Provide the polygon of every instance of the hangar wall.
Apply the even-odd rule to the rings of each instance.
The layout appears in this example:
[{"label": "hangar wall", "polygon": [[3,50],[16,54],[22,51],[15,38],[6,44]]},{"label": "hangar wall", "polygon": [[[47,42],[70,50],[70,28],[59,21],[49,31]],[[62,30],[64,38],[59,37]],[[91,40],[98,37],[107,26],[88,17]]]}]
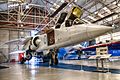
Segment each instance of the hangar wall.
[{"label": "hangar wall", "polygon": [[[30,36],[31,35],[30,31],[26,30],[10,30],[0,29],[0,45],[8,41],[16,39],[23,38],[26,36]],[[10,44],[8,45],[4,45],[0,46],[0,53],[3,53],[1,54],[0,55],[0,62],[2,62],[6,61],[6,59],[4,56],[8,57],[6,58],[9,59],[10,60],[11,59],[16,55],[11,55],[13,56],[9,55],[10,52],[16,51],[14,50],[19,50],[23,47],[21,45],[15,44]],[[17,55],[19,54],[15,54]]]}]

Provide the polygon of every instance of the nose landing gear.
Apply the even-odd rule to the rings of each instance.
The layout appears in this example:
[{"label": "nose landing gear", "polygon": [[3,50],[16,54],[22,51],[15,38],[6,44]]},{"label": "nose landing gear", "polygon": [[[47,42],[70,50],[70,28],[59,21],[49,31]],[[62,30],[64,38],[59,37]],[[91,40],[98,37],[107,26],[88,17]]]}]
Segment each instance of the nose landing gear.
[{"label": "nose landing gear", "polygon": [[27,59],[28,61],[32,59],[32,55],[30,50],[27,50],[26,53],[26,57],[23,57],[20,62],[22,64],[24,64],[26,61]]}]

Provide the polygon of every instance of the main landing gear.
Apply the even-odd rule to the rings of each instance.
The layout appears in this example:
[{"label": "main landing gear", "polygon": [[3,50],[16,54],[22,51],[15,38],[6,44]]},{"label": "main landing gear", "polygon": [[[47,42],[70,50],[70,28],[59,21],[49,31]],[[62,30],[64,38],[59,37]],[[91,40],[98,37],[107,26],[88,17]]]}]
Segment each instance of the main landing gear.
[{"label": "main landing gear", "polygon": [[[48,54],[47,57],[48,55],[49,64],[50,66],[54,65],[58,65],[58,60],[57,56],[58,50],[56,49],[51,49]],[[23,57],[20,62],[22,64],[24,64],[26,61],[27,59],[28,61],[32,59],[32,53],[35,52],[31,50],[27,50],[26,53],[26,57]]]},{"label": "main landing gear", "polygon": [[50,48],[49,57],[50,57],[49,61],[49,65],[52,66],[54,63],[54,65],[58,65],[58,61],[57,54],[58,51],[54,49],[55,50],[51,49]]}]

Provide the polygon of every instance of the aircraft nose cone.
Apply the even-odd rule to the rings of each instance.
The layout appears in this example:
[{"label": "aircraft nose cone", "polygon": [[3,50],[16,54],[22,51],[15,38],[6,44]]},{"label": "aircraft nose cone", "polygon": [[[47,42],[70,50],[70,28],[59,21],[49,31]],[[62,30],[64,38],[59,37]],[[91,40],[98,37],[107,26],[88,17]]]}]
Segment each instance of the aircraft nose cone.
[{"label": "aircraft nose cone", "polygon": [[114,28],[113,27],[105,26],[97,25],[96,28],[98,31],[103,31],[107,32],[113,30]]},{"label": "aircraft nose cone", "polygon": [[97,25],[91,24],[87,26],[87,31],[88,35],[90,38],[99,36],[104,34],[114,29],[113,27],[105,26],[101,25]]}]

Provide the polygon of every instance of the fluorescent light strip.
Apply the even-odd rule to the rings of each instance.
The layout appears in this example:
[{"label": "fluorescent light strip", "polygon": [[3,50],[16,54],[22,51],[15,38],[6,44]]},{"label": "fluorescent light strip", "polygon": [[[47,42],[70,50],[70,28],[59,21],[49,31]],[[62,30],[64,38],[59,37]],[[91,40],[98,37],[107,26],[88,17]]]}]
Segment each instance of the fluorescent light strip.
[{"label": "fluorescent light strip", "polygon": [[95,14],[98,14],[98,11],[96,11]]},{"label": "fluorescent light strip", "polygon": [[103,17],[104,17],[102,14],[98,13],[98,16]]},{"label": "fluorescent light strip", "polygon": [[95,14],[101,17],[104,17],[102,14],[98,13],[98,11],[96,11]]},{"label": "fluorescent light strip", "polygon": [[117,4],[120,8],[120,3],[118,4]]},{"label": "fluorescent light strip", "polygon": [[77,2],[77,0],[74,0],[74,2]]},{"label": "fluorescent light strip", "polygon": [[87,20],[83,19],[82,20],[84,21],[90,24],[91,24],[91,22]]},{"label": "fluorescent light strip", "polygon": [[111,11],[106,7],[105,7],[102,9],[109,13],[111,13]]},{"label": "fluorescent light strip", "polygon": [[98,19],[93,18],[95,17],[89,16],[87,17],[95,21]]},{"label": "fluorescent light strip", "polygon": [[18,2],[17,4],[11,4],[7,6],[9,7],[14,7],[19,6]]},{"label": "fluorescent light strip", "polygon": [[51,8],[49,9],[55,11],[55,9],[53,8]]},{"label": "fluorescent light strip", "polygon": [[64,3],[64,0],[59,0],[63,3]]},{"label": "fluorescent light strip", "polygon": [[57,8],[60,7],[60,6],[55,3],[53,5],[57,7]]},{"label": "fluorescent light strip", "polygon": [[116,4],[118,2],[115,1],[111,4]]}]

